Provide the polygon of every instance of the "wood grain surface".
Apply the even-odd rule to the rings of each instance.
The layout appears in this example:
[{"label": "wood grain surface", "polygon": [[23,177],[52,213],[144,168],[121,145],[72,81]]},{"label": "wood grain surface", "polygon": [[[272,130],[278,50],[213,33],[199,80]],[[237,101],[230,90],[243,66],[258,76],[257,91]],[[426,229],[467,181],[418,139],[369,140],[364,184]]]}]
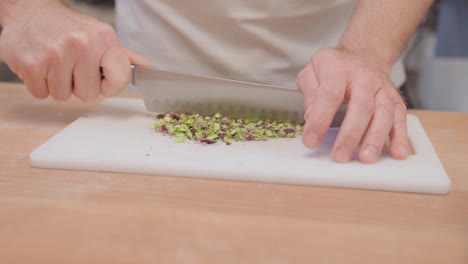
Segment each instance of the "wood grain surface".
[{"label": "wood grain surface", "polygon": [[[75,100],[65,103],[33,99],[22,85],[0,84],[0,263],[425,263],[468,263],[468,114],[421,111],[412,111],[419,117],[452,181],[451,193],[445,196],[257,183],[95,172],[34,169],[28,165],[28,153],[97,104],[86,104]],[[121,96],[137,96],[129,93]]]}]

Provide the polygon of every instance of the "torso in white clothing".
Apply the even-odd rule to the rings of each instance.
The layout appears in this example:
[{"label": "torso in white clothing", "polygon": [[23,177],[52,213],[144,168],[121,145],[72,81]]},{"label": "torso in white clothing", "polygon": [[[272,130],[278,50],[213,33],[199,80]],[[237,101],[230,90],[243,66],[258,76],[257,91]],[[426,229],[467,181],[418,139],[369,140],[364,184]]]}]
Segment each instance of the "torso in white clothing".
[{"label": "torso in white clothing", "polygon": [[[357,0],[183,0],[117,0],[116,26],[122,45],[141,53],[153,61],[158,68],[196,74],[283,86],[295,89],[295,76],[306,64],[312,54],[322,47],[334,47],[344,31]],[[396,86],[402,85],[404,78],[402,63],[396,64],[392,77]]]}]

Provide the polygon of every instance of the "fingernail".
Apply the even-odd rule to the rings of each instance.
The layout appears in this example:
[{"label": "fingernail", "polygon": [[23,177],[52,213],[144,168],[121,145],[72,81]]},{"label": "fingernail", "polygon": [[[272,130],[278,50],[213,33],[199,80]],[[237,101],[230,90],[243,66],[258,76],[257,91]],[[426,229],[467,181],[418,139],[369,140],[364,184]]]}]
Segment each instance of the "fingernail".
[{"label": "fingernail", "polygon": [[339,147],[336,149],[335,156],[335,161],[340,162],[346,162],[350,160],[350,157],[348,149],[344,147]]},{"label": "fingernail", "polygon": [[363,153],[365,157],[373,159],[375,159],[378,154],[377,153],[377,148],[374,146],[370,145],[365,148]]},{"label": "fingernail", "polygon": [[307,134],[309,144],[311,147],[315,147],[318,143],[318,135],[315,133],[313,132],[309,132],[311,133]]}]

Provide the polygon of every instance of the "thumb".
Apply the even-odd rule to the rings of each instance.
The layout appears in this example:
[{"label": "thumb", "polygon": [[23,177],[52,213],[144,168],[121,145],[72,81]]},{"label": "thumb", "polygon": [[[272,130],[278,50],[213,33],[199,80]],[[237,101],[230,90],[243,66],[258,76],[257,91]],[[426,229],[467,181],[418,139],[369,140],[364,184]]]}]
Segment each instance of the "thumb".
[{"label": "thumb", "polygon": [[151,68],[155,67],[154,66],[152,62],[141,55],[133,51],[128,49],[124,49],[131,63],[131,64],[149,67]]},{"label": "thumb", "polygon": [[104,77],[101,82],[101,94],[107,97],[112,96],[116,94],[122,90],[127,87],[131,79],[131,66],[129,58],[127,54],[124,49],[119,46],[112,46],[105,51],[101,59],[100,65],[102,69],[103,77]]}]

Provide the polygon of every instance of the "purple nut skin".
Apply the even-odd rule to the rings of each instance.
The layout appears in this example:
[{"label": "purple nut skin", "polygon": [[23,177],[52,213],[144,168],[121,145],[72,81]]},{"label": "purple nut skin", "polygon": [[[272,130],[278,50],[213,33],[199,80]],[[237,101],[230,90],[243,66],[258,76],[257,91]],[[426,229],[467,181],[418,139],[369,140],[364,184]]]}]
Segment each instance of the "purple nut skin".
[{"label": "purple nut skin", "polygon": [[221,117],[221,123],[224,124],[228,124],[229,123],[229,119],[227,117],[223,117],[222,119]]},{"label": "purple nut skin", "polygon": [[162,113],[160,113],[156,115],[156,117],[157,119],[161,119],[165,117],[166,115]]},{"label": "purple nut skin", "polygon": [[200,142],[202,143],[209,144],[213,144],[217,142],[218,141],[206,139],[201,139]]},{"label": "purple nut skin", "polygon": [[171,113],[171,118],[177,121],[180,120],[180,116],[178,114],[174,113],[172,115]]}]

